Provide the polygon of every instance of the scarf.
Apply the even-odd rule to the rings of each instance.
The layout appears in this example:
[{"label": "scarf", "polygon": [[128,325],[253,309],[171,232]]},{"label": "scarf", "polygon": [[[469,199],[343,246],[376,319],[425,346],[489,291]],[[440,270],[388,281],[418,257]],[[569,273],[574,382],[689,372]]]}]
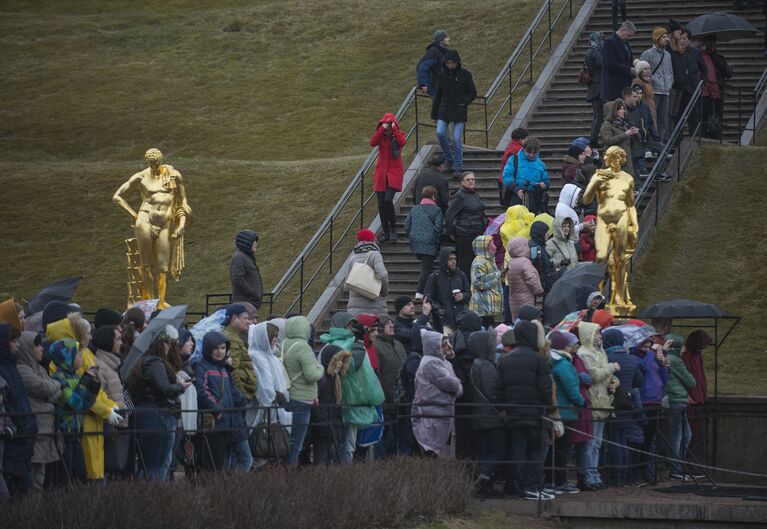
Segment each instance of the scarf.
[{"label": "scarf", "polygon": [[427,198],[422,198],[420,202],[420,205],[437,205],[435,201],[431,199]]},{"label": "scarf", "polygon": [[354,253],[357,254],[367,253],[372,251],[376,251],[380,252],[380,249],[376,243],[372,242],[360,241],[355,246],[353,250]]},{"label": "scarf", "polygon": [[[613,125],[619,128],[626,129],[628,128],[625,118],[614,118],[612,122]],[[626,112],[628,112],[628,108],[626,108]]]}]

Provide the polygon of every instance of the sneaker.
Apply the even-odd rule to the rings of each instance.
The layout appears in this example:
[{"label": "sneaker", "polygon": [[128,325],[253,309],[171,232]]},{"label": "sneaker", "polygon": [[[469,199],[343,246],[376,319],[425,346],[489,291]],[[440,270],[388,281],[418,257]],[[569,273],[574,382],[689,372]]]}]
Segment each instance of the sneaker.
[{"label": "sneaker", "polygon": [[579,488],[569,483],[565,483],[565,484],[555,487],[554,494],[558,495],[563,494],[575,494],[580,492]]},{"label": "sneaker", "polygon": [[689,481],[693,478],[688,474],[680,472],[672,472],[668,475],[670,480],[683,481]]},{"label": "sneaker", "polygon": [[660,173],[662,174],[657,175],[655,179],[657,181],[663,182],[667,182],[672,180],[672,177],[670,176],[665,173]]},{"label": "sneaker", "polygon": [[418,292],[416,292],[414,298],[416,301],[423,300],[424,296],[422,293]]},{"label": "sneaker", "polygon": [[648,483],[642,479],[631,480],[627,485],[630,487],[634,487],[637,488],[646,486]]},{"label": "sneaker", "polygon": [[543,492],[550,495],[555,493],[555,489],[554,485],[550,484],[544,484],[543,488]]},{"label": "sneaker", "polygon": [[396,243],[398,240],[398,235],[396,231],[392,231],[388,239],[388,242],[391,243]]},{"label": "sneaker", "polygon": [[534,501],[546,501],[554,499],[554,496],[541,491],[525,491],[522,496],[522,499]]},{"label": "sneaker", "polygon": [[648,149],[648,150],[645,151],[645,156],[644,154],[645,159],[652,159],[653,157],[653,151]]},{"label": "sneaker", "polygon": [[691,472],[688,476],[695,479],[704,479],[707,477],[706,474],[701,471],[696,470],[696,471]]}]

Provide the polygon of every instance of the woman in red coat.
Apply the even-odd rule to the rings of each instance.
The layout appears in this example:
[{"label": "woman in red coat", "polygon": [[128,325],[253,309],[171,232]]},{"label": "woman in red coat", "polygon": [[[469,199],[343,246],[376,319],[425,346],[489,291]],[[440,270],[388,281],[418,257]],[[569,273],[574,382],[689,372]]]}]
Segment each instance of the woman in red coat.
[{"label": "woman in red coat", "polygon": [[382,232],[379,236],[379,242],[396,242],[397,234],[395,222],[396,218],[393,201],[396,193],[402,191],[403,173],[403,167],[401,151],[407,141],[405,135],[401,130],[394,114],[386,113],[379,121],[376,131],[370,141],[370,146],[379,148],[379,154],[374,176],[374,190],[377,196]]}]

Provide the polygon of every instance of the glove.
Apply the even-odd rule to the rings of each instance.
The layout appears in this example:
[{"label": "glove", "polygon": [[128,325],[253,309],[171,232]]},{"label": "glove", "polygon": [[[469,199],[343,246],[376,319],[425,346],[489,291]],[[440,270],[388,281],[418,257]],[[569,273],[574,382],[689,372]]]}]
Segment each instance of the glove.
[{"label": "glove", "polygon": [[569,266],[571,263],[570,259],[569,258],[565,258],[560,261],[560,266],[563,267]]},{"label": "glove", "polygon": [[589,373],[587,372],[581,372],[577,374],[579,378],[581,383],[588,386],[592,385],[593,381]]},{"label": "glove", "polygon": [[564,424],[560,421],[554,421],[553,424],[553,431],[557,438],[559,438],[563,436],[565,432]]},{"label": "glove", "polygon": [[119,414],[113,409],[107,419],[107,421],[111,426],[115,426],[122,422],[123,418],[120,414]]}]

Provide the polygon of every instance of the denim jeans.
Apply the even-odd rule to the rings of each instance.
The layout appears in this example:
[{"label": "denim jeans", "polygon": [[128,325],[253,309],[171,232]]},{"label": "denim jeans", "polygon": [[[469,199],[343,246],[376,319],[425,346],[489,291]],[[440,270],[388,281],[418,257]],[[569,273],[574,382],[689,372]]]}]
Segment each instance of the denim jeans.
[{"label": "denim jeans", "polygon": [[610,432],[610,441],[616,444],[611,444],[609,447],[610,463],[611,467],[609,473],[611,486],[621,486],[627,483],[628,475],[629,453],[627,439],[627,427],[615,427],[615,425],[611,425]]},{"label": "denim jeans", "polygon": [[353,464],[353,459],[357,444],[357,438],[358,426],[350,424],[345,424],[345,432],[343,437],[339,456],[341,464]]},{"label": "denim jeans", "polygon": [[302,450],[310,422],[312,404],[298,401],[290,401],[286,407],[286,410],[292,412],[292,423],[291,432],[292,440],[291,451],[288,458],[288,464],[294,466],[298,464],[299,456]]},{"label": "denim jeans", "polygon": [[[138,441],[141,452],[141,459],[139,463],[143,462],[143,470],[141,474],[146,480],[157,480],[164,481],[167,477],[169,465],[169,454],[172,450],[177,426],[177,419],[169,410],[149,407],[136,409],[136,425],[138,430],[143,432],[138,434]],[[150,432],[143,433],[144,429]]]},{"label": "denim jeans", "polygon": [[598,469],[599,465],[599,458],[604,432],[604,421],[600,420],[594,420],[593,425],[594,430],[592,439],[583,443],[586,445],[584,449],[583,461],[579,461],[579,467],[585,468],[584,477],[585,484],[590,485],[601,483],[603,481]]},{"label": "denim jeans", "polygon": [[499,427],[490,429],[476,430],[473,440],[474,442],[474,459],[480,463],[481,474],[481,478],[487,479],[491,479],[495,471],[503,460],[505,455],[506,445],[506,427]]},{"label": "denim jeans", "polygon": [[465,122],[453,122],[453,149],[451,149],[450,141],[447,136],[447,131],[449,123],[441,120],[437,120],[436,131],[437,135],[446,163],[453,161],[454,171],[461,171],[463,166],[462,163],[462,141]]},{"label": "denim jeans", "polygon": [[246,472],[250,470],[253,464],[253,459],[252,454],[248,440],[246,438],[245,440],[232,444],[230,449],[228,465],[227,466],[229,470],[241,470]]},{"label": "denim jeans", "polygon": [[543,470],[546,451],[546,432],[541,426],[513,426],[511,432],[511,447],[510,454],[516,480],[520,492],[533,491],[541,491],[543,484]]},{"label": "denim jeans", "polygon": [[[691,438],[691,432],[686,413],[687,404],[683,402],[673,402],[669,404],[670,418],[671,422],[670,427],[669,441],[671,449],[671,455],[674,459],[681,460],[685,457]],[[681,463],[677,462],[670,462],[671,472],[679,473],[683,473],[683,467]]]}]

